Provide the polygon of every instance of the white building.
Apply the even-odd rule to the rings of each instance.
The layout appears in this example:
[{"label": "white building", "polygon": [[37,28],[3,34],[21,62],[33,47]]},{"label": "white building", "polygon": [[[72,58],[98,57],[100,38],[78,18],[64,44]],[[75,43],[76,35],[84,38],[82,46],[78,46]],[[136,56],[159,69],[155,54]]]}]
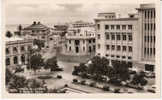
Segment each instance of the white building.
[{"label": "white building", "polygon": [[140,54],[140,58],[137,63],[137,66],[139,66],[143,69],[150,71],[153,71],[154,70],[155,62],[155,50],[156,52],[155,47],[156,49],[155,45],[156,39],[155,41],[156,37],[155,33],[156,31],[156,25],[155,21],[157,19],[155,19],[156,17],[155,4],[142,4],[141,3],[140,8],[137,8],[139,16],[138,24],[139,28],[138,28],[140,35],[139,39],[138,39],[140,43],[140,48],[138,50]]},{"label": "white building", "polygon": [[135,14],[130,14],[128,18],[116,18],[116,14],[114,13],[99,13],[97,19],[95,19],[96,25],[96,55],[102,56],[105,57],[110,60],[111,63],[114,60],[124,61],[128,62],[132,64],[133,61],[139,59],[138,56],[138,42],[135,41],[138,41],[139,34],[138,31],[138,26],[137,28],[138,22],[138,18],[133,15]]},{"label": "white building", "polygon": [[28,64],[29,54],[29,50],[32,48],[33,44],[33,40],[31,39],[25,39],[17,37],[14,37],[8,38],[7,37],[5,38],[6,42],[6,66],[9,68],[13,69],[19,65],[23,65]]},{"label": "white building", "polygon": [[84,55],[90,55],[90,54],[95,52],[95,32],[94,27],[84,27],[86,26],[82,27],[83,26],[79,27],[69,27],[68,29],[68,33],[66,35],[66,41],[63,47],[64,47],[63,49],[63,53],[67,55],[73,55],[77,56]]},{"label": "white building", "polygon": [[153,4],[142,4],[141,3],[140,8],[137,8],[138,12],[138,14],[127,14],[130,16],[127,18],[117,18],[115,13],[111,12],[112,13],[100,13],[98,14],[98,18],[95,19],[96,27],[96,55],[103,56],[110,60],[110,61],[115,60],[124,61],[129,62],[133,64],[133,67],[136,67],[141,70],[145,70],[152,71],[154,70],[155,60],[155,37],[156,39],[155,32],[155,5]]}]

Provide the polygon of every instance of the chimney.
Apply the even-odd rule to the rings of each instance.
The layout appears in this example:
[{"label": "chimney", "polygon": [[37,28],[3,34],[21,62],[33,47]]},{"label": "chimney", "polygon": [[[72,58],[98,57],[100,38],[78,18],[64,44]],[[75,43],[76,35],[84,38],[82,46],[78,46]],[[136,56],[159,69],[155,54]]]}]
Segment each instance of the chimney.
[{"label": "chimney", "polygon": [[36,25],[36,21],[35,22],[34,20],[33,25]]},{"label": "chimney", "polygon": [[36,24],[40,24],[40,20],[39,22]]}]

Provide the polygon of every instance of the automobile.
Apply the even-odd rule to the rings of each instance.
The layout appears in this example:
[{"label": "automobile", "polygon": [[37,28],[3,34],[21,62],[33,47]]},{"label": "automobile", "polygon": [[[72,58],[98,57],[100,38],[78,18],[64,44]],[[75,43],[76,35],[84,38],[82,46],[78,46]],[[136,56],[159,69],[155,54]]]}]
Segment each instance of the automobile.
[{"label": "automobile", "polygon": [[147,88],[147,91],[152,93],[156,93],[155,89],[156,91],[156,89],[155,85],[151,85],[153,86]]}]

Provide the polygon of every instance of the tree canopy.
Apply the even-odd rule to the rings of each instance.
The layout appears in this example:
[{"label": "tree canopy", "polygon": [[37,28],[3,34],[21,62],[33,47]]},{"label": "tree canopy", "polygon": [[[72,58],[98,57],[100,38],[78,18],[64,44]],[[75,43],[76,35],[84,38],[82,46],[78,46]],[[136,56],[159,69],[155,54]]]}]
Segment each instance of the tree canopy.
[{"label": "tree canopy", "polygon": [[9,31],[7,31],[6,33],[6,37],[10,38],[14,35]]}]

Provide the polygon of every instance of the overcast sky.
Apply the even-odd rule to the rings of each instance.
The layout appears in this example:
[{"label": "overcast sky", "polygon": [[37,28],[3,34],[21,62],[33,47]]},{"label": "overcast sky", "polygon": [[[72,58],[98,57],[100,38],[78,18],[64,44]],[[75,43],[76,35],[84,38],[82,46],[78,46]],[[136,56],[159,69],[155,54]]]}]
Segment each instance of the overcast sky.
[{"label": "overcast sky", "polygon": [[73,21],[80,20],[89,21],[93,21],[93,20],[97,15],[97,13],[104,12],[114,12],[121,13],[121,16],[126,16],[128,12],[129,13],[134,13],[138,12],[134,9],[139,7],[139,5],[136,1],[136,3],[129,3],[118,4],[106,2],[102,2],[106,0],[93,0],[93,3],[92,0],[67,0],[5,0],[5,6],[6,24],[31,24],[34,20],[36,21],[40,21],[43,23],[59,23]]}]

